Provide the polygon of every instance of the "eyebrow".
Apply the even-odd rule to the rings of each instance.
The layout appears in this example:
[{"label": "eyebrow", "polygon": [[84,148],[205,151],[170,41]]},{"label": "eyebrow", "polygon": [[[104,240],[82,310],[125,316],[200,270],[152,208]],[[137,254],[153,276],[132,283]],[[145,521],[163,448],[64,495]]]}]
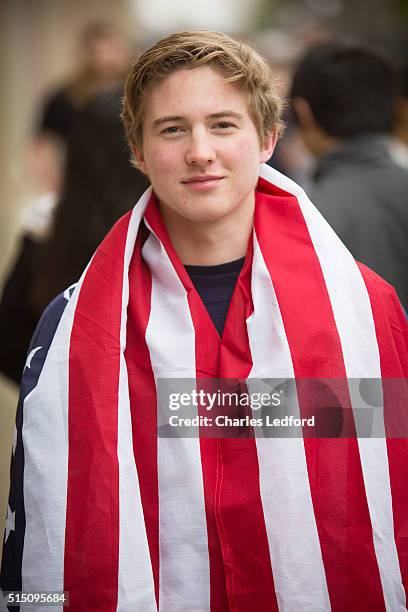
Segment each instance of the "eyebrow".
[{"label": "eyebrow", "polygon": [[242,114],[235,111],[229,110],[219,112],[215,113],[209,115],[208,118],[215,119],[225,117],[233,117],[239,120],[243,119],[243,115]]},{"label": "eyebrow", "polygon": [[[209,119],[218,119],[224,117],[233,117],[239,120],[243,120],[243,115],[237,112],[230,110],[225,110],[218,112],[209,114],[206,118]],[[157,119],[152,123],[152,127],[156,128],[165,123],[171,122],[184,121],[186,117],[179,115],[174,115],[172,116],[164,116]]]},{"label": "eyebrow", "polygon": [[154,128],[168,122],[172,122],[183,121],[185,117],[181,116],[175,116],[165,116],[160,118],[153,121],[152,126]]}]

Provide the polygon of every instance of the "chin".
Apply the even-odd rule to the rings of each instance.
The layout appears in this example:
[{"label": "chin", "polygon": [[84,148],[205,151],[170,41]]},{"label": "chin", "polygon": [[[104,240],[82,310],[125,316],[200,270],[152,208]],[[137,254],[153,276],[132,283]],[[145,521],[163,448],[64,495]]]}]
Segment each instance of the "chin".
[{"label": "chin", "polygon": [[248,192],[242,192],[232,193],[217,190],[217,193],[211,194],[192,194],[186,198],[185,194],[179,195],[168,200],[167,204],[164,204],[164,199],[159,198],[160,204],[164,218],[170,218],[183,220],[193,223],[216,223],[231,216],[238,215],[246,215],[245,210],[247,206],[246,200],[248,196]]},{"label": "chin", "polygon": [[203,202],[197,203],[197,206],[180,212],[179,214],[189,221],[199,223],[206,223],[217,222],[231,214],[235,209],[234,207],[226,208],[221,208],[218,200],[216,203],[207,204]]}]

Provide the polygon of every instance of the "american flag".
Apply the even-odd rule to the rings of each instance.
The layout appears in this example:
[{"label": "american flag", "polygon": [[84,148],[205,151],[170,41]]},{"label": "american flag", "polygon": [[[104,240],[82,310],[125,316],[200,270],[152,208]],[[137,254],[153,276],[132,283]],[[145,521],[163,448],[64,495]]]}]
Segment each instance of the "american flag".
[{"label": "american flag", "polygon": [[[1,582],[2,590],[69,591],[71,609],[78,611],[175,612],[360,611],[405,611],[408,579],[408,486],[408,441],[387,438],[385,425],[383,438],[304,439],[260,438],[233,439],[165,438],[157,437],[157,381],[162,378],[237,378],[246,380],[272,378],[403,378],[408,372],[407,323],[392,288],[355,261],[297,185],[270,168],[263,166],[257,192],[253,235],[247,257],[236,286],[221,340],[171,244],[150,190],[131,212],[119,221],[97,251],[79,283],[48,308],[33,339],[23,379],[12,465],[11,489],[5,535]],[[383,422],[390,407],[384,394]]]}]

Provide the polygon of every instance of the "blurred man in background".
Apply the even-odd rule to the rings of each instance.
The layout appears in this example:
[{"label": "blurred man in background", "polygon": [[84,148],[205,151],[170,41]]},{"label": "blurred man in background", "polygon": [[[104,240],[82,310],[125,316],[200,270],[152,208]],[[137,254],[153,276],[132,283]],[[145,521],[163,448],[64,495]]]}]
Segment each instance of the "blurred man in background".
[{"label": "blurred man in background", "polygon": [[394,285],[403,304],[408,306],[408,208],[406,204],[408,189],[408,172],[393,160],[390,153],[390,133],[392,128],[397,92],[397,78],[393,66],[389,61],[370,49],[338,43],[327,43],[309,50],[294,73],[291,95],[293,107],[304,142],[318,160],[310,195],[317,206],[355,258],[368,265]]}]

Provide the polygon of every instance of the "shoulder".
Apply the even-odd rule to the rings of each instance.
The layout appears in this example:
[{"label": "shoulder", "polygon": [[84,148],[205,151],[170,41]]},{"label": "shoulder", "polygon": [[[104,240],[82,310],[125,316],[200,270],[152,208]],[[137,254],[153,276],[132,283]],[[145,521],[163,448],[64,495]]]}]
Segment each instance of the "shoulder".
[{"label": "shoulder", "polygon": [[45,109],[50,108],[62,106],[72,106],[72,102],[70,100],[68,92],[68,88],[64,87],[60,87],[51,91],[46,97],[43,105]]},{"label": "shoulder", "polygon": [[408,326],[407,315],[400,302],[394,288],[365,265],[358,263],[362,275],[368,291],[380,351],[382,371],[387,378],[408,377]]},{"label": "shoulder", "polygon": [[369,267],[362,263],[357,260],[357,264],[362,275],[366,283],[373,289],[380,292],[385,296],[389,298],[396,295],[394,287],[386,281]]},{"label": "shoulder", "polygon": [[387,282],[370,268],[360,262],[356,262],[362,275],[368,291],[372,305],[375,306],[377,311],[383,312],[387,317],[393,328],[401,330],[408,339],[408,329],[407,314],[403,307],[393,286]]},{"label": "shoulder", "polygon": [[76,285],[74,284],[63,292],[56,296],[45,309],[40,319],[34,334],[32,342],[36,339],[39,339],[51,336],[51,341],[53,336],[64,311]]},{"label": "shoulder", "polygon": [[357,264],[370,294],[374,294],[377,298],[390,305],[396,306],[402,309],[402,307],[399,301],[395,288],[370,268],[364,264],[357,261]]}]

